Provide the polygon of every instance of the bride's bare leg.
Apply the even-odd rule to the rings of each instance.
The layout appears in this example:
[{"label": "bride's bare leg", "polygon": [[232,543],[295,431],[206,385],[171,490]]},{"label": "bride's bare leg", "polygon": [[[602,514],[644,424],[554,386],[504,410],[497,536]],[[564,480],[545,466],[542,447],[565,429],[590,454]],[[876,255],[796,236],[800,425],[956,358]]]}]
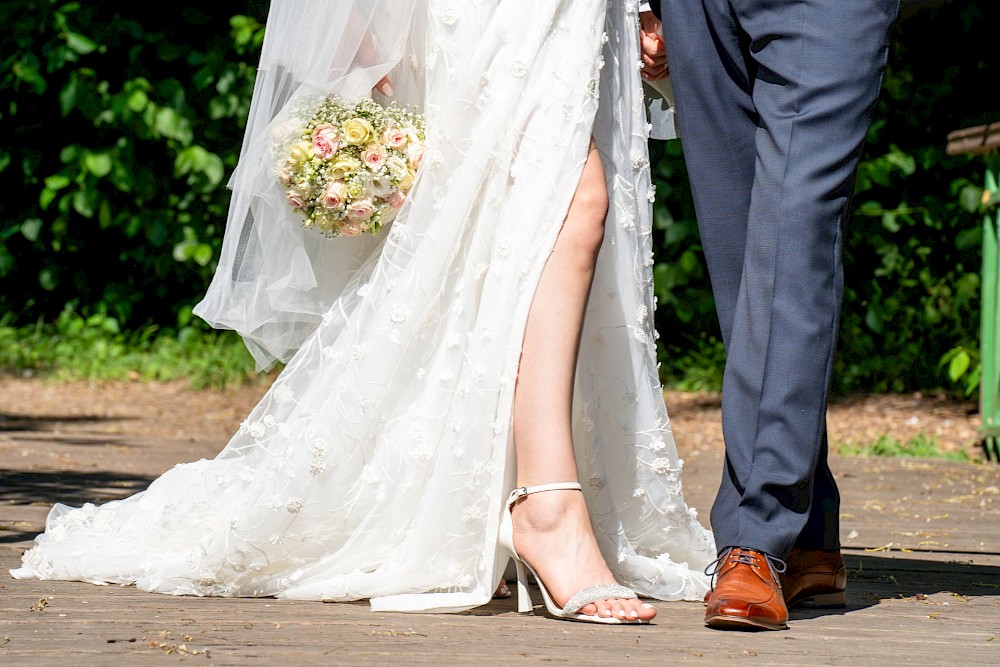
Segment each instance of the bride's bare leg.
[{"label": "bride's bare leg", "polygon": [[[608,203],[603,166],[593,144],[579,185],[561,231],[542,274],[530,309],[525,333],[514,402],[514,429],[518,487],[557,482],[578,481],[571,429],[572,395],[581,330],[598,254],[603,239]],[[583,495],[578,491],[551,491],[525,496],[513,510],[515,549],[539,574],[557,604],[562,605],[576,592],[591,585],[616,583],[597,546]],[[629,619],[651,619],[657,611],[637,600],[608,600],[585,606],[580,612]]]}]

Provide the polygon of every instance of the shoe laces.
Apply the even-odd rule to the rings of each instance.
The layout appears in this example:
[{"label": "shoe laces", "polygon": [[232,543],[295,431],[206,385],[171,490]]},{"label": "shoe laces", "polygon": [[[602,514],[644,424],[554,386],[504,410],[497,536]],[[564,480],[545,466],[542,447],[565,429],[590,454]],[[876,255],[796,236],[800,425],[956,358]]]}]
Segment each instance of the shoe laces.
[{"label": "shoe laces", "polygon": [[740,551],[731,559],[736,564],[743,564],[760,569],[760,556],[763,556],[775,580],[778,580],[778,575],[787,571],[787,563],[783,560],[762,552],[753,551],[736,547],[728,547],[721,552],[718,558],[707,565],[703,573],[712,578],[712,585],[713,589],[718,574],[730,560],[730,555],[735,548]]}]

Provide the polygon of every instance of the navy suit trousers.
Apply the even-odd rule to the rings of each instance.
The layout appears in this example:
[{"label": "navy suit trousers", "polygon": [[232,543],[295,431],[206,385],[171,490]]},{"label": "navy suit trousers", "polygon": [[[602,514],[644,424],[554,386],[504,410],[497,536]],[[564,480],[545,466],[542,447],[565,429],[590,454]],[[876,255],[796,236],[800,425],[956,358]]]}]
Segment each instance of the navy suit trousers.
[{"label": "navy suit trousers", "polygon": [[710,518],[719,550],[732,545],[750,548],[781,558],[795,545],[808,549],[831,549],[839,547],[839,493],[827,463],[826,407],[843,290],[842,244],[854,177],[886,61],[888,34],[898,8],[898,0],[661,0],[666,44],[681,137],[727,356],[722,412],[726,457],[721,486]]}]

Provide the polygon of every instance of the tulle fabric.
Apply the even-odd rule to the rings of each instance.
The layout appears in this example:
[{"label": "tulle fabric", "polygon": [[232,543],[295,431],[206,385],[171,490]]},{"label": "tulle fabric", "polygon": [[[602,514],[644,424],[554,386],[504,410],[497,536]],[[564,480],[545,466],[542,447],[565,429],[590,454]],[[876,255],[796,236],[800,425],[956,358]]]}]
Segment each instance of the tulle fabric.
[{"label": "tulle fabric", "polygon": [[[636,0],[430,0],[415,4],[393,85],[421,99],[428,123],[428,151],[414,192],[387,233],[370,250],[335,241],[347,250],[315,250],[330,241],[301,235],[295,243],[307,256],[317,286],[307,290],[300,311],[271,309],[285,326],[327,297],[330,305],[283,344],[301,335],[303,344],[219,457],[174,467],[137,496],[99,506],[53,508],[47,527],[14,576],[127,584],[172,594],[277,597],[334,601],[371,598],[373,609],[399,611],[456,611],[487,603],[507,562],[497,556],[497,533],[504,499],[515,481],[511,433],[512,401],[525,322],[537,283],[578,183],[592,136],[605,164],[611,204],[581,345],[573,415],[578,463],[598,541],[617,578],[641,593],[664,600],[701,599],[709,584],[701,569],[716,556],[712,539],[683,500],[678,459],[658,379],[652,313],[651,189],[646,144],[646,112],[639,75]],[[263,193],[249,228],[261,267],[272,261],[264,227],[279,228],[285,211]],[[321,260],[350,255],[354,263],[336,267],[339,277],[328,282]],[[228,296],[241,308],[261,301]],[[384,72],[378,67],[363,80],[366,87]]]},{"label": "tulle fabric", "polygon": [[417,58],[422,34],[414,29],[413,14],[419,9],[426,12],[426,0],[272,0],[239,166],[228,183],[233,192],[222,251],[209,291],[193,311],[216,328],[238,330],[256,360],[258,370],[270,368],[277,361],[287,362],[314,330],[353,275],[380,246],[378,237],[317,241],[315,231],[301,228],[301,218],[286,205],[284,192],[274,176],[275,148],[282,145],[290,133],[298,130],[318,99],[333,93],[352,100],[369,96],[373,86],[385,75],[392,75],[396,101],[421,107],[424,88]]}]

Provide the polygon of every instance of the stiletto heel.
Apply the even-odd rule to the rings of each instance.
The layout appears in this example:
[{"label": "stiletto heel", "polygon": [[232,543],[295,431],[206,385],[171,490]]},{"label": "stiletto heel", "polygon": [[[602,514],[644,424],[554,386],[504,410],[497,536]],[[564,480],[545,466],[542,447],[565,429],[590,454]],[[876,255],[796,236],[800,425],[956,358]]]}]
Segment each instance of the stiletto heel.
[{"label": "stiletto heel", "polygon": [[641,619],[624,619],[579,613],[580,609],[589,604],[608,599],[638,599],[635,592],[621,585],[599,585],[586,588],[573,595],[562,608],[555,604],[542,580],[530,565],[520,558],[513,545],[513,526],[511,509],[520,498],[538,492],[558,490],[583,490],[579,483],[556,483],[527,487],[520,487],[513,490],[507,500],[498,535],[498,545],[508,552],[509,557],[514,560],[517,575],[518,609],[520,613],[532,612],[533,608],[527,584],[527,570],[533,575],[541,591],[546,611],[556,619],[607,624],[638,624],[649,622]]},{"label": "stiletto heel", "polygon": [[517,581],[518,609],[518,613],[527,613],[533,611],[533,606],[528,588],[527,577],[524,565],[520,560],[515,558],[515,564]]}]

